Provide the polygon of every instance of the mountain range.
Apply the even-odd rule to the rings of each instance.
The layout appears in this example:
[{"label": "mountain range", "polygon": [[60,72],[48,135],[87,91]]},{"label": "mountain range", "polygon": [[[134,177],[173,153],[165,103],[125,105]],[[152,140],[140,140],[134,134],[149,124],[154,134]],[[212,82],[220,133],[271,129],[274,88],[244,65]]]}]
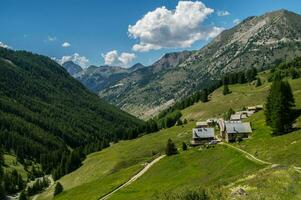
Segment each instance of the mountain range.
[{"label": "mountain range", "polygon": [[195,51],[186,51],[166,54],[151,66],[139,68],[133,71],[124,70],[117,70],[117,72],[109,73],[105,77],[102,71],[107,71],[106,68],[98,68],[90,74],[88,69],[87,71],[74,76],[91,90],[106,100],[128,112],[142,118],[148,118],[155,115],[162,109],[167,107],[177,100],[197,90],[204,88],[213,81],[221,78],[224,74],[236,71],[243,71],[251,67],[259,69],[264,69],[276,63],[280,60],[289,59],[301,55],[301,16],[295,13],[285,10],[279,10],[259,16],[248,17],[239,24],[230,29],[224,31],[205,46],[199,50]]}]

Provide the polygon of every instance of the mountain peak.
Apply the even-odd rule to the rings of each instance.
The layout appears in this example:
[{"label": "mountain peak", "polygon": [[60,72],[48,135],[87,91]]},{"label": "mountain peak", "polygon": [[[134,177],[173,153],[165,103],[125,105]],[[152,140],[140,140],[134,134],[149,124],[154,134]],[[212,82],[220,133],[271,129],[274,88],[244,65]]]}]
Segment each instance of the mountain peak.
[{"label": "mountain peak", "polygon": [[84,69],[80,68],[82,67],[72,61],[67,61],[63,63],[62,66],[66,69],[69,74],[73,76],[78,73],[82,71]]},{"label": "mountain peak", "polygon": [[140,63],[138,63],[134,64],[131,68],[130,66],[129,71],[131,71],[132,72],[145,67],[144,65]]}]

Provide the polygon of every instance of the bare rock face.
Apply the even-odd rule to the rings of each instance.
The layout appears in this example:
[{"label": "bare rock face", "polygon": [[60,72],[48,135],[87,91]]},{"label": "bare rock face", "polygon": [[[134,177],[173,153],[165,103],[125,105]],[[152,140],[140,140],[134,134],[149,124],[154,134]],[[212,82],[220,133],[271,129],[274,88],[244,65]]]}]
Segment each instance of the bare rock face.
[{"label": "bare rock face", "polygon": [[62,66],[66,69],[68,73],[72,76],[82,71],[82,68],[78,65],[71,61],[68,61],[62,64]]},{"label": "bare rock face", "polygon": [[213,81],[218,79],[226,73],[237,71],[243,71],[251,67],[255,67],[259,69],[263,69],[281,60],[290,59],[297,56],[301,56],[301,15],[284,10],[274,11],[261,16],[249,17],[231,29],[224,31],[203,48],[199,50],[191,52],[187,51],[175,53],[170,53],[165,55],[159,60],[149,67],[142,68],[128,74],[112,84],[102,88],[96,91],[99,95],[112,103],[133,114],[142,118],[146,118],[150,117],[149,113],[155,114],[169,102],[173,102],[178,99],[190,94],[195,91],[205,87]]}]

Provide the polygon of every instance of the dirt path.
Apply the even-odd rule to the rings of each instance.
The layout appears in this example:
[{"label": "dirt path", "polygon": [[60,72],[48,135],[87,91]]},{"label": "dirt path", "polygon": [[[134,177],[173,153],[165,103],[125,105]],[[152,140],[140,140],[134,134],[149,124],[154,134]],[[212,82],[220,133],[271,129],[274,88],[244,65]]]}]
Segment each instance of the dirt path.
[{"label": "dirt path", "polygon": [[106,200],[110,198],[113,194],[123,188],[124,188],[129,185],[135,181],[145,173],[156,163],[160,160],[165,157],[165,155],[161,155],[161,156],[155,159],[151,162],[146,165],[142,170],[125,183],[120,186],[112,191],[106,195],[100,198],[99,200]]},{"label": "dirt path", "polygon": [[275,163],[272,163],[262,160],[247,152],[241,149],[230,144],[221,142],[220,144],[230,147],[236,150],[241,152],[241,153],[245,154],[247,158],[253,161],[257,162],[261,164],[266,164],[270,165]]},{"label": "dirt path", "polygon": [[[262,164],[272,165],[276,166],[274,165],[280,165],[278,164],[272,163],[262,160],[247,152],[239,148],[227,143],[222,142],[219,144],[224,145],[230,147],[236,150],[241,152],[241,153],[245,154],[248,159],[259,163]],[[293,166],[292,166],[295,171],[299,173],[301,173],[301,167]]]}]

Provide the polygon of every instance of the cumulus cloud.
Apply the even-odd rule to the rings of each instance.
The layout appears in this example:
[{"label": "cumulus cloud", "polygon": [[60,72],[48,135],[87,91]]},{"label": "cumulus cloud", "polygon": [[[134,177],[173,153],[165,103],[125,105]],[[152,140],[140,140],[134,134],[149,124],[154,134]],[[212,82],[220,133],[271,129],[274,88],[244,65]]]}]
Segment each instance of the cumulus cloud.
[{"label": "cumulus cloud", "polygon": [[69,55],[63,56],[63,57],[59,59],[60,58],[51,58],[60,64],[62,65],[64,63],[68,61],[72,61],[77,64],[84,68],[88,67],[89,63],[89,59],[84,56],[81,56],[77,53],[72,54],[74,55]]},{"label": "cumulus cloud", "polygon": [[0,41],[0,47],[10,49],[11,49],[13,48],[4,43]]},{"label": "cumulus cloud", "polygon": [[71,44],[67,42],[64,42],[62,45],[62,47],[67,48],[71,46]]},{"label": "cumulus cloud", "polygon": [[227,16],[230,15],[230,12],[226,10],[221,10],[217,12],[217,15],[223,17],[223,16]]},{"label": "cumulus cloud", "polygon": [[233,22],[236,26],[237,25],[242,21],[239,19],[234,19]]},{"label": "cumulus cloud", "polygon": [[102,54],[102,56],[104,59],[106,65],[119,65],[126,66],[134,60],[136,56],[135,55],[134,53],[128,53],[124,52],[120,54],[119,54],[117,50],[113,50],[106,53],[107,54]]},{"label": "cumulus cloud", "polygon": [[133,46],[133,51],[144,51],[155,50],[163,48],[184,48],[189,47],[196,41],[213,37],[220,33],[224,29],[219,27],[206,27],[202,24],[208,16],[214,12],[214,10],[205,6],[202,2],[198,1],[194,2],[190,1],[179,1],[175,10],[169,10],[165,7],[161,7],[149,12],[139,20],[137,21],[135,25],[129,25],[128,30],[130,37],[139,40],[139,43]]}]

